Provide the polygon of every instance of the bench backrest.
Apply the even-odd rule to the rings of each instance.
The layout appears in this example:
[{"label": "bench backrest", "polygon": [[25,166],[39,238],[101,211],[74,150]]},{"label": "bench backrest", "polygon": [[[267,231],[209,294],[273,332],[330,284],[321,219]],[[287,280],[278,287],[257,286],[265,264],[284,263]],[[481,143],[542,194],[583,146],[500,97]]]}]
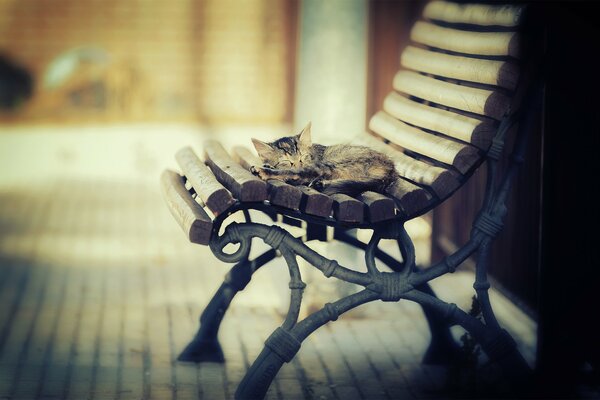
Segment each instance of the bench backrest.
[{"label": "bench backrest", "polygon": [[461,186],[476,168],[484,160],[500,121],[511,107],[519,81],[520,35],[517,31],[521,22],[524,7],[520,5],[506,5],[460,4],[444,1],[433,1],[425,6],[421,20],[411,30],[411,44],[404,49],[400,58],[401,68],[393,79],[393,91],[385,98],[382,111],[377,112],[368,123],[370,131],[364,142],[392,156],[401,175],[417,186],[425,188],[439,200],[444,199]]}]

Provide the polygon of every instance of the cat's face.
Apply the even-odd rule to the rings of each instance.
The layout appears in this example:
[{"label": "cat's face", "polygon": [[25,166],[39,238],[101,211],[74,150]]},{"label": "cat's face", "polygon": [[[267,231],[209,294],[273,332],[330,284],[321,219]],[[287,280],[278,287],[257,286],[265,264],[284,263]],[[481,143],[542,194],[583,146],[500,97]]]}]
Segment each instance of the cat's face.
[{"label": "cat's face", "polygon": [[302,132],[296,136],[284,137],[269,143],[266,143],[253,138],[252,141],[257,151],[259,156],[264,164],[274,168],[284,169],[293,168],[299,168],[308,163],[312,160],[311,147],[311,122],[302,131]]}]

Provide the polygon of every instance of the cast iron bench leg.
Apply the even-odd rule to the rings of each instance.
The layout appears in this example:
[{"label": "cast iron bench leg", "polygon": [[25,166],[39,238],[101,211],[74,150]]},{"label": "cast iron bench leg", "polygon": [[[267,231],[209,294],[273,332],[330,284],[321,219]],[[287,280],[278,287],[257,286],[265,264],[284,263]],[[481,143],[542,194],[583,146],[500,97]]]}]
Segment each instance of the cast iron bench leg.
[{"label": "cast iron bench leg", "polygon": [[507,331],[499,327],[490,327],[463,311],[454,304],[447,303],[431,295],[416,290],[406,295],[407,299],[419,303],[423,308],[432,309],[444,316],[449,326],[459,325],[469,332],[480,345],[491,361],[498,363],[512,387],[520,389],[526,387],[531,376],[531,369],[518,350],[516,342]]},{"label": "cast iron bench leg", "polygon": [[[421,307],[428,323],[431,334],[431,341],[424,355],[422,362],[429,365],[446,365],[451,364],[457,361],[460,355],[460,348],[454,339],[450,331],[450,327],[444,316],[434,309],[430,309],[425,307]],[[417,290],[437,298],[436,294],[428,283],[416,287]]]},{"label": "cast iron bench leg", "polygon": [[[450,331],[450,327],[445,317],[438,310],[425,307],[421,305],[431,333],[431,340],[423,359],[422,362],[426,364],[450,364],[457,361],[459,356],[460,350],[458,345],[454,340]],[[401,269],[408,268],[413,272],[417,272],[419,269],[415,263],[415,252],[413,243],[406,231],[403,229],[398,232],[397,243],[403,259],[403,265],[395,263],[389,267],[401,274],[406,273]],[[415,287],[415,289],[420,292],[438,299],[436,295],[427,281]]]},{"label": "cast iron bench leg", "polygon": [[268,347],[264,347],[240,383],[235,393],[235,399],[239,400],[254,399],[263,399],[270,385],[285,361],[278,354],[274,352]]},{"label": "cast iron bench leg", "polygon": [[224,281],[202,313],[200,319],[200,327],[195,337],[186,347],[178,357],[178,361],[193,362],[224,362],[224,358],[222,350],[217,337],[219,328],[223,318],[232,300],[239,291],[243,290],[250,280],[253,273],[276,256],[276,251],[271,249],[253,260],[245,260],[234,265],[226,276]]},{"label": "cast iron bench leg", "polygon": [[284,362],[290,362],[300,349],[301,342],[320,327],[329,322],[337,320],[339,315],[362,304],[378,299],[379,294],[369,290],[364,290],[339,299],[332,303],[326,303],[323,307],[295,325],[291,328],[285,328],[285,324],[275,330],[265,342],[265,346],[240,383],[235,394],[236,400],[257,399],[263,399],[272,381],[277,374]]}]

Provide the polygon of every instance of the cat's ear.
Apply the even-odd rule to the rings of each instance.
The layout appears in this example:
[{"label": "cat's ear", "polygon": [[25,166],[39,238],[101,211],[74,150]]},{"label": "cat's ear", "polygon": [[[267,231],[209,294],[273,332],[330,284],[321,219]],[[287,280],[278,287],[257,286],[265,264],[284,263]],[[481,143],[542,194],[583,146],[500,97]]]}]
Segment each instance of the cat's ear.
[{"label": "cat's ear", "polygon": [[306,126],[300,133],[298,136],[298,141],[301,146],[310,147],[312,143],[311,138],[311,127],[312,123],[310,121]]},{"label": "cat's ear", "polygon": [[254,138],[251,138],[252,142],[259,156],[263,161],[269,159],[271,155],[272,155],[274,150],[269,144]]}]

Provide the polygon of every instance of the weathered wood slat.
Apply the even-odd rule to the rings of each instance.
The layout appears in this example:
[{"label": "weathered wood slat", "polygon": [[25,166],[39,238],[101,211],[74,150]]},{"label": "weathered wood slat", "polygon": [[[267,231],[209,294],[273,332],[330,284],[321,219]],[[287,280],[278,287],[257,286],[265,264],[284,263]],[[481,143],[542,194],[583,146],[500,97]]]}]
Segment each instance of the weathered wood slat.
[{"label": "weathered wood slat", "polygon": [[405,158],[401,161],[395,163],[396,168],[401,176],[421,186],[427,186],[440,198],[444,198],[458,188],[460,184],[457,174],[449,170],[443,168],[430,165],[422,161],[413,158],[409,156],[404,155]]},{"label": "weathered wood slat", "polygon": [[253,166],[260,166],[263,164],[258,156],[257,156],[250,150],[246,147],[242,146],[234,146],[232,149],[232,155],[233,159],[241,165],[244,169],[249,170]]},{"label": "weathered wood slat", "polygon": [[303,195],[300,208],[302,212],[321,217],[328,217],[331,215],[333,206],[333,199],[330,197],[311,188],[304,186],[297,186],[302,191]]},{"label": "weathered wood slat", "polygon": [[430,205],[431,195],[424,189],[401,178],[387,188],[386,193],[396,199],[401,209],[407,217],[411,217],[416,215]]},{"label": "weathered wood slat", "polygon": [[412,71],[398,71],[393,80],[393,85],[394,89],[409,95],[461,110],[470,112],[499,119],[503,116],[510,106],[510,99],[505,95],[497,91],[476,88],[459,85],[424,76]]},{"label": "weathered wood slat", "polygon": [[492,120],[481,120],[431,106],[411,100],[395,92],[391,92],[384,100],[383,109],[392,116],[407,123],[438,132],[472,144],[483,150],[487,150],[496,131],[498,125]]},{"label": "weathered wood slat", "polygon": [[169,170],[165,170],[161,176],[161,185],[163,196],[171,213],[184,232],[187,236],[190,242],[205,245],[209,243],[213,227],[212,220],[204,210],[191,196],[185,187],[183,179],[179,174]]},{"label": "weathered wood slat", "polygon": [[401,65],[407,68],[443,77],[491,85],[499,86],[513,91],[517,85],[519,73],[518,68],[514,63],[503,61],[482,59],[446,54],[420,48],[412,46],[408,46],[401,54]]},{"label": "weathered wood slat", "polygon": [[380,193],[369,191],[361,193],[358,197],[359,200],[365,203],[369,221],[374,223],[396,218],[396,204],[394,200]]},{"label": "weathered wood slat", "polygon": [[[274,179],[267,180],[269,200],[272,204],[283,207],[295,210],[299,210],[300,205],[302,198],[302,191],[296,187]],[[242,167],[249,170],[251,166],[258,166],[262,164],[259,158],[251,152],[248,148],[240,146],[235,146],[232,151],[233,157]]]},{"label": "weathered wood slat", "polygon": [[461,23],[488,26],[498,26],[513,27],[519,25],[524,6],[520,5],[496,5],[474,4],[462,4],[446,1],[433,1],[428,3],[423,12],[423,16],[429,19],[437,20],[452,23]]},{"label": "weathered wood slat", "polygon": [[299,211],[302,200],[303,194],[299,188],[274,179],[267,180],[268,188],[269,200],[271,204]]},{"label": "weathered wood slat", "polygon": [[212,140],[204,142],[204,147],[206,163],[210,167],[218,181],[231,191],[234,196],[242,202],[248,202],[263,201],[268,198],[267,187],[266,183],[253,175],[247,170],[235,162],[223,148],[219,142]]},{"label": "weathered wood slat", "polygon": [[369,134],[363,134],[358,141],[361,144],[370,147],[387,155],[394,161],[396,169],[401,176],[422,186],[430,188],[438,197],[443,198],[460,186],[459,177],[455,172],[438,166],[434,166],[405,154],[389,145],[386,144],[381,140]]},{"label": "weathered wood slat", "polygon": [[489,56],[510,56],[516,58],[520,58],[520,35],[515,32],[479,32],[467,31],[444,27],[431,23],[423,21],[418,21],[411,30],[411,40],[424,45],[450,51],[467,54]]},{"label": "weathered wood slat", "polygon": [[455,167],[463,174],[473,167],[480,157],[477,150],[472,146],[456,142],[440,136],[433,135],[411,126],[397,119],[382,111],[380,111],[373,116],[369,123],[369,128],[386,139],[402,147]]},{"label": "weathered wood slat", "polygon": [[333,210],[335,219],[342,222],[357,223],[362,223],[364,219],[365,204],[364,203],[345,194],[334,194],[330,196],[333,200]]},{"label": "weathered wood slat", "polygon": [[190,147],[185,147],[177,152],[175,157],[182,171],[200,198],[215,215],[219,215],[230,207],[235,201],[229,191],[217,181],[212,172],[197,156]]}]

